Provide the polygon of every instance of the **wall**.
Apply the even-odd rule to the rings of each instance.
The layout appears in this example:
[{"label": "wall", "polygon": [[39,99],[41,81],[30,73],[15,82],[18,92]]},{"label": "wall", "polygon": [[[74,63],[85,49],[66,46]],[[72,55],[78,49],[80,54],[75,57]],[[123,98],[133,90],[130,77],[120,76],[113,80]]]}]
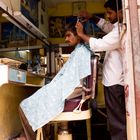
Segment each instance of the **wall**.
[{"label": "wall", "polygon": [[22,129],[21,123],[19,117],[18,110],[19,104],[23,99],[27,97],[33,93],[38,89],[34,87],[34,88],[22,86],[17,85],[13,84],[5,84],[1,86],[0,87],[0,140],[7,140],[7,139],[16,135],[20,133]]},{"label": "wall", "polygon": [[[40,29],[42,33],[44,33],[47,37],[49,35],[48,28],[48,16],[47,7],[42,8],[42,5],[40,0],[39,2],[38,9],[39,7],[38,12],[38,17],[39,27],[39,31]],[[45,0],[44,2],[46,2]]]}]

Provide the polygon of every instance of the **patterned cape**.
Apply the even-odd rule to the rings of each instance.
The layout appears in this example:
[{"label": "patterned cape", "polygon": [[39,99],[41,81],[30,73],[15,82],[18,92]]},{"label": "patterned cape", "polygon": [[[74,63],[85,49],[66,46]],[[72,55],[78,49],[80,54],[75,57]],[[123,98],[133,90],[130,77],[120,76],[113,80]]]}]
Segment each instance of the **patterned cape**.
[{"label": "patterned cape", "polygon": [[53,79],[50,83],[45,85],[34,93],[34,94],[29,97],[25,99],[20,103],[20,107],[21,107],[29,123],[34,131],[48,123],[48,122],[52,120],[63,111],[64,107],[64,103],[66,98],[71,95],[71,94],[78,85],[80,85],[80,80],[87,76],[91,74],[91,67],[90,63],[91,53],[84,44],[78,44],[70,55],[69,59],[67,61],[58,73]]}]

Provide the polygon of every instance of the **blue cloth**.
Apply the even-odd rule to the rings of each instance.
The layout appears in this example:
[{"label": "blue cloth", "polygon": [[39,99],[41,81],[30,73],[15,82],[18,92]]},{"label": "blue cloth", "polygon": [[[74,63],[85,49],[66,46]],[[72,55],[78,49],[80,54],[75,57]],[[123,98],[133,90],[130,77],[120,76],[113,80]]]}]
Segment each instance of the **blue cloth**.
[{"label": "blue cloth", "polygon": [[91,55],[90,51],[86,48],[84,44],[78,44],[74,50],[70,55],[69,59],[67,61],[58,73],[49,84],[45,85],[37,91],[31,96],[21,102],[20,106],[22,109],[29,123],[34,131],[48,123],[48,122],[52,120],[63,111],[65,99],[73,92],[76,87],[80,85],[80,80],[87,76],[91,74],[91,70],[90,59]]}]

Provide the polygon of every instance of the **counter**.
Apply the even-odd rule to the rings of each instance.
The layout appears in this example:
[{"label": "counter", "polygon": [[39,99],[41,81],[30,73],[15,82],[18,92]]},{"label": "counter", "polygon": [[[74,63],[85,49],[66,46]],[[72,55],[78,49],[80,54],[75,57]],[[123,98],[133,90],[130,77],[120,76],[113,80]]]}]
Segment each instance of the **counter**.
[{"label": "counter", "polygon": [[6,140],[18,134],[22,131],[22,128],[18,113],[18,108],[21,101],[26,98],[33,94],[36,91],[45,84],[45,77],[36,74],[28,73],[25,71],[24,71],[10,67],[7,65],[0,64],[0,140]]}]

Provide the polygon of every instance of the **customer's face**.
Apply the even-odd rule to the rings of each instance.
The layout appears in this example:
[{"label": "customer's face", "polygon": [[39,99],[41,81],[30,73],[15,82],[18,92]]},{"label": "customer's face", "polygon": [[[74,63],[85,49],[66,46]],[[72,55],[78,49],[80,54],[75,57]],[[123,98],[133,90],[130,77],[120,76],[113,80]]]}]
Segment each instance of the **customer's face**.
[{"label": "customer's face", "polygon": [[113,23],[117,22],[118,18],[117,20],[117,13],[113,10],[111,8],[107,7],[106,10],[106,16],[108,20],[112,23]]},{"label": "customer's face", "polygon": [[80,41],[79,37],[76,35],[74,35],[74,33],[70,31],[66,31],[65,36],[65,42],[69,44],[71,46],[76,46]]}]

